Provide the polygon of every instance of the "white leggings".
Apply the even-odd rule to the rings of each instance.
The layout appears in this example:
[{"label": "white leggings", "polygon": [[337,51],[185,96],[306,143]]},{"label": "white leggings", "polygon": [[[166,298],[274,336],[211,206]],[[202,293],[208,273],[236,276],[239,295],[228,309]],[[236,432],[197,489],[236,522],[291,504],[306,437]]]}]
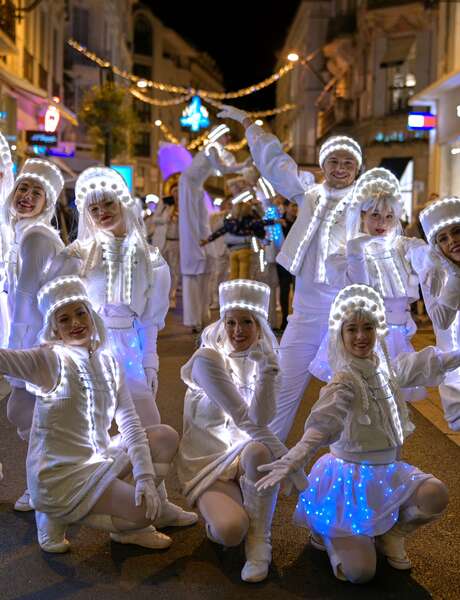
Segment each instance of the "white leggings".
[{"label": "white leggings", "polygon": [[[373,539],[366,536],[352,536],[341,538],[323,538],[334,571],[337,575],[337,571],[349,581],[353,583],[366,583],[374,577],[376,568],[376,552]],[[416,491],[400,509],[400,519],[405,509],[416,506],[419,512],[423,516],[417,520],[411,521],[415,525],[420,526],[435,519],[446,507],[449,500],[446,486],[439,480],[433,477],[423,482]]]},{"label": "white leggings", "polygon": [[214,539],[224,546],[230,547],[239,545],[246,536],[249,525],[249,518],[243,506],[242,496],[238,480],[243,473],[250,481],[255,482],[264,475],[257,471],[257,467],[273,460],[271,453],[264,444],[257,442],[251,442],[244,449],[240,458],[240,468],[236,481],[217,481],[213,484],[198,498],[197,503],[200,512],[207,524]]}]

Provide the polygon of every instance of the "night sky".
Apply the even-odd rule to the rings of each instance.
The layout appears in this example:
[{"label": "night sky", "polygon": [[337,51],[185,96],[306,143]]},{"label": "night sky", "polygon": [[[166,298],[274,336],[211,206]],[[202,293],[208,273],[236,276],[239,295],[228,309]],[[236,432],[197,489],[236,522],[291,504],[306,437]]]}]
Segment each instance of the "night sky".
[{"label": "night sky", "polygon": [[[271,0],[254,2],[250,0],[229,0],[222,2],[205,2],[198,0],[182,2],[175,0],[144,0],[145,4],[150,5],[155,15],[161,19],[164,24],[174,29],[197,48],[207,52],[215,59],[224,76],[224,85],[228,92],[257,82],[269,76],[274,70],[277,58],[283,46],[287,32],[298,7],[300,0]],[[231,102],[239,107],[251,110],[271,108],[275,106],[275,84],[265,90]]]}]

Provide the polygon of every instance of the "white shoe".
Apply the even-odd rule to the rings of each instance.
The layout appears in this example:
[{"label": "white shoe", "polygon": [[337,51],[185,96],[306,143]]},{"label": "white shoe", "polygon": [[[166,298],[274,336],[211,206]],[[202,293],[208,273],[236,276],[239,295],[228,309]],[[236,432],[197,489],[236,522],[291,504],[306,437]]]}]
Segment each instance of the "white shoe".
[{"label": "white shoe", "polygon": [[34,510],[30,503],[30,495],[28,491],[28,489],[26,489],[22,495],[17,499],[14,505],[14,510],[22,512],[26,512]]},{"label": "white shoe", "polygon": [[113,541],[123,544],[132,544],[151,549],[164,549],[170,547],[172,543],[172,539],[168,536],[158,531],[153,526],[149,526],[143,529],[114,533],[110,533],[110,536]]},{"label": "white shoe", "polygon": [[189,512],[174,504],[168,500],[162,503],[160,517],[154,521],[155,527],[160,529],[171,526],[179,527],[184,526],[189,526],[195,524],[198,520],[198,515],[193,512]]},{"label": "white shoe", "polygon": [[65,538],[66,526],[49,517],[46,513],[36,511],[35,515],[37,530],[38,541],[41,548],[43,550],[50,553],[64,553],[68,551],[70,547],[69,541]]},{"label": "white shoe", "polygon": [[394,527],[384,534],[376,538],[375,543],[377,549],[386,557],[389,564],[394,568],[400,570],[407,570],[411,569],[412,565],[405,548],[405,536],[399,532],[396,524]]}]

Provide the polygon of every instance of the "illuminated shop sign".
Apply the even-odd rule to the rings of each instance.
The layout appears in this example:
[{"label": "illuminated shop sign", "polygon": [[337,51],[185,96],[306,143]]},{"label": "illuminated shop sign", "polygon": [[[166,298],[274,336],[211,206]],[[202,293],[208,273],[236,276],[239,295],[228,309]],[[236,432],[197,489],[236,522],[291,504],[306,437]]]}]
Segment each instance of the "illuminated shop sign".
[{"label": "illuminated shop sign", "polygon": [[183,110],[182,117],[180,117],[180,123],[182,127],[190,128],[190,131],[197,132],[201,129],[208,127],[210,123],[208,110],[203,106],[201,100],[198,96],[194,96],[189,105]]},{"label": "illuminated shop sign", "polygon": [[50,147],[57,146],[58,142],[58,137],[56,133],[50,133],[42,131],[32,131],[28,130],[30,131],[26,131],[26,140],[29,145],[32,145]]},{"label": "illuminated shop sign", "polygon": [[411,112],[408,116],[408,129],[415,130],[431,130],[436,128],[437,120],[437,116],[430,113],[420,112]]}]

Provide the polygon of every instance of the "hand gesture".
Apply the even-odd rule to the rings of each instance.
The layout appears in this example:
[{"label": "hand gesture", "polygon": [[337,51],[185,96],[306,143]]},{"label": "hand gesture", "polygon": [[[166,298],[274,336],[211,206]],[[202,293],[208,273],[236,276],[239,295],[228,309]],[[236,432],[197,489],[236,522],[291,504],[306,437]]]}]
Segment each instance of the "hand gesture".
[{"label": "hand gesture", "polygon": [[248,114],[244,111],[232,106],[228,105],[222,105],[222,109],[217,115],[218,118],[225,119],[229,119],[234,120],[241,123],[246,119],[250,118]]},{"label": "hand gesture", "polygon": [[255,484],[258,492],[261,492],[275,486],[290,475],[293,470],[293,465],[288,461],[286,461],[282,458],[275,461],[258,467],[258,472],[269,472]]},{"label": "hand gesture", "polygon": [[161,501],[154,483],[153,477],[149,476],[148,477],[142,478],[136,481],[135,488],[135,502],[136,506],[140,506],[144,503],[146,511],[145,515],[147,519],[154,520],[158,517],[161,509]]}]

